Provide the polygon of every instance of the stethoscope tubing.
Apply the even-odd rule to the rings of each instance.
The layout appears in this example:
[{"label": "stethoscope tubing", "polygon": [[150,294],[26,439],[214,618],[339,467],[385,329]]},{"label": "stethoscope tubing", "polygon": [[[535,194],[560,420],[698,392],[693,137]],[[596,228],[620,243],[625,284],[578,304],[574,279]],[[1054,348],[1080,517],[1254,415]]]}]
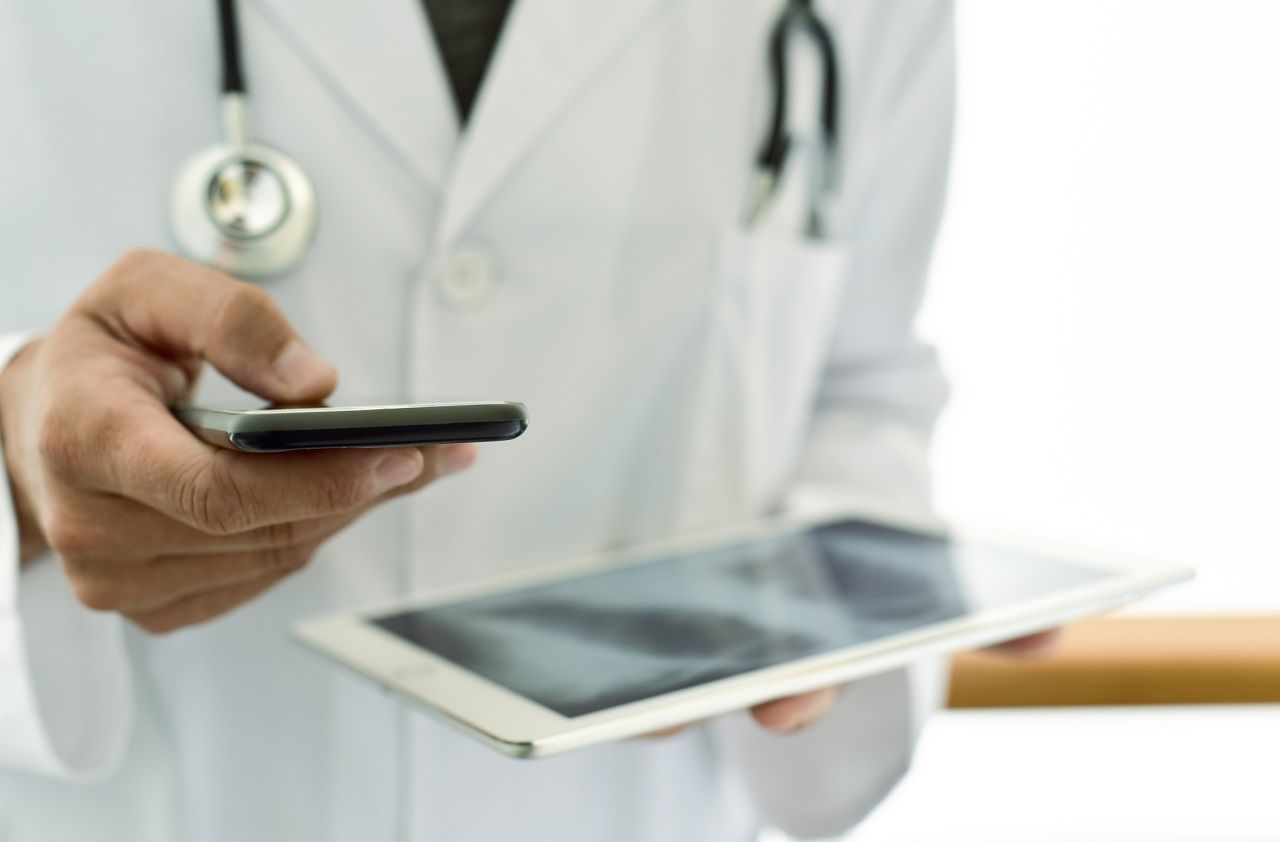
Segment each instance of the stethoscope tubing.
[{"label": "stethoscope tubing", "polygon": [[221,90],[223,94],[238,94],[243,95],[247,94],[240,44],[240,31],[235,0],[217,0],[219,38],[219,50],[221,66]]},{"label": "stethoscope tubing", "polygon": [[[316,217],[314,191],[304,171],[288,156],[274,148],[251,141],[248,124],[248,88],[243,62],[236,0],[216,0],[220,69],[220,88],[224,128],[223,141],[192,156],[175,183],[172,214],[175,234],[184,251],[193,258],[242,276],[261,280],[285,274],[297,267],[312,243]],[[802,32],[816,45],[823,69],[820,114],[822,152],[812,187],[806,233],[816,238],[825,235],[825,202],[836,186],[839,157],[839,73],[837,51],[830,29],[815,11],[813,0],[788,0],[769,32],[767,59],[772,100],[767,130],[755,156],[756,175],[748,197],[747,224],[752,227],[763,217],[779,187],[792,141],[788,130],[789,48],[793,33]],[[229,172],[243,173],[254,166],[279,185],[284,195],[275,197],[281,215],[276,224],[249,232],[227,229],[215,218],[213,201]],[[274,212],[258,202],[259,214]],[[239,195],[244,195],[244,182],[238,182]]]},{"label": "stethoscope tubing", "polygon": [[748,194],[748,202],[744,220],[749,228],[760,223],[778,191],[791,147],[791,136],[787,127],[790,83],[789,74],[789,51],[793,34],[800,32],[809,37],[817,48],[821,66],[821,99],[820,103],[821,151],[817,175],[812,184],[805,232],[808,237],[821,238],[827,233],[826,208],[828,198],[837,188],[839,177],[839,67],[837,51],[830,29],[814,9],[812,0],[787,0],[787,4],[772,26],[768,37],[767,64],[772,99],[766,131],[755,155],[755,176]]},{"label": "stethoscope tubing", "polygon": [[757,154],[757,166],[777,175],[781,172],[789,145],[789,134],[786,129],[789,84],[788,73],[788,45],[793,28],[800,27],[811,37],[818,48],[822,64],[821,121],[825,148],[831,153],[838,148],[839,120],[839,83],[838,60],[833,38],[828,27],[812,9],[812,0],[789,0],[787,7],[774,24],[769,37],[769,69],[772,97],[772,105],[768,130]]}]

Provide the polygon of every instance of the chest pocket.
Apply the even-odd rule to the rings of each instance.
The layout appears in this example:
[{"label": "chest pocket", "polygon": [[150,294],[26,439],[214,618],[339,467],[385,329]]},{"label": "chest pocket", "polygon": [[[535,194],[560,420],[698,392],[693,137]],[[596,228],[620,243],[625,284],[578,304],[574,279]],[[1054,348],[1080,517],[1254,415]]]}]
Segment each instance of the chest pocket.
[{"label": "chest pocket", "polygon": [[692,405],[691,436],[681,520],[686,529],[704,528],[759,516],[776,508],[800,453],[834,326],[849,259],[848,246],[735,229],[720,236],[699,364],[699,385]]}]

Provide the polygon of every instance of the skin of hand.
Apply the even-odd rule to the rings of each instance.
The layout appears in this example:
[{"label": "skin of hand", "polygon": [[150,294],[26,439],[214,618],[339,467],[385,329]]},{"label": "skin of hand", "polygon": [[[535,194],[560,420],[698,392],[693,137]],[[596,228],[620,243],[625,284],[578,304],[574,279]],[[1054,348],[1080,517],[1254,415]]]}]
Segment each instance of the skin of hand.
[{"label": "skin of hand", "polygon": [[[768,730],[780,733],[796,732],[815,724],[827,713],[836,700],[839,689],[833,687],[763,703],[750,709],[751,715],[760,726]],[[1061,632],[1055,629],[1031,635],[989,647],[989,651],[1020,659],[1038,659],[1048,656],[1057,646]],[[681,732],[691,726],[678,726],[644,735],[646,739],[670,736]]]},{"label": "skin of hand", "polygon": [[151,633],[164,633],[213,619],[248,601],[306,565],[321,544],[378,503],[411,492],[474,461],[474,444],[250,455],[204,443],[174,419],[169,408],[189,395],[206,360],[238,386],[274,403],[322,401],[336,386],[336,372],[305,345],[271,298],[259,288],[168,254],[140,251],[124,256],[84,293],[48,335],[25,347],[0,374],[0,435],[18,515],[23,564],[51,548],[57,554],[77,598],[91,609],[118,612]]},{"label": "skin of hand", "polygon": [[[834,703],[838,694],[837,688],[825,688],[817,691],[772,701],[753,707],[751,713],[756,722],[766,729],[778,732],[794,732],[810,726],[822,718]],[[1020,659],[1038,659],[1048,656],[1056,647],[1060,634],[1060,630],[1052,630],[1020,638],[990,647],[989,651]]]}]

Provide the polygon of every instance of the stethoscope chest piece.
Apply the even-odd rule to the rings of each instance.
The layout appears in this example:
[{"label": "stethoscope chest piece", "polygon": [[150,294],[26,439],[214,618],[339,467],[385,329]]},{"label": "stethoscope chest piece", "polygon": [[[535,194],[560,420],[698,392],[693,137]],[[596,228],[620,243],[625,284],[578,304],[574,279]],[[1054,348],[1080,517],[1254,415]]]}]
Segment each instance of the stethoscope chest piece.
[{"label": "stethoscope chest piece", "polygon": [[247,101],[239,47],[239,33],[234,0],[217,0],[223,75],[221,98],[224,140],[195,153],[182,167],[174,183],[171,201],[171,223],[177,244],[188,257],[244,279],[262,281],[290,273],[303,260],[314,237],[316,225],[316,198],[313,186],[299,165],[278,149],[250,140]]},{"label": "stethoscope chest piece", "polygon": [[266,145],[251,143],[242,145],[220,144],[201,150],[184,164],[174,184],[171,205],[174,234],[185,255],[234,275],[251,280],[264,280],[289,273],[304,257],[314,236],[316,224],[316,201],[313,187],[301,168],[285,155]]}]

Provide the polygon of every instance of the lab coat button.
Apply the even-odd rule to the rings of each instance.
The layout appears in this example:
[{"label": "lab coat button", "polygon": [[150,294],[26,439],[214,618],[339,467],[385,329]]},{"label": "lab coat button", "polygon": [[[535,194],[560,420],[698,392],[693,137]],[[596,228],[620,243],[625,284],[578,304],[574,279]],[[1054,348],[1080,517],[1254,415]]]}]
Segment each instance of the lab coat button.
[{"label": "lab coat button", "polygon": [[438,290],[445,303],[459,309],[473,309],[481,306],[492,296],[497,280],[497,268],[492,258],[487,252],[475,247],[465,246],[457,249],[447,256],[441,267],[438,282]]}]

